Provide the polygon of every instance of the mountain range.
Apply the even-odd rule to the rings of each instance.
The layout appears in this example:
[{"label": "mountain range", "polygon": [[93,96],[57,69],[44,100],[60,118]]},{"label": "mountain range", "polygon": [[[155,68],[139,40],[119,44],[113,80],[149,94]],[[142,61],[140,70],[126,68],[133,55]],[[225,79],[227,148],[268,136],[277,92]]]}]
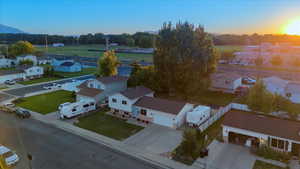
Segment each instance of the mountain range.
[{"label": "mountain range", "polygon": [[25,32],[19,29],[12,27],[1,24],[0,25],[0,33],[12,33],[16,34],[21,33],[25,33]]}]

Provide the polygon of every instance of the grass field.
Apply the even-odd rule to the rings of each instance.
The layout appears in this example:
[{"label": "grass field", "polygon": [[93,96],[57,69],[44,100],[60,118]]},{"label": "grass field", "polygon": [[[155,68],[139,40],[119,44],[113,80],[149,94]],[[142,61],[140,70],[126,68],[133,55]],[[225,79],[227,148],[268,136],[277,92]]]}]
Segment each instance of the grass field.
[{"label": "grass field", "polygon": [[62,78],[54,77],[44,77],[40,78],[31,80],[18,82],[20,84],[25,85],[29,85],[39,83],[52,81],[61,79]]},{"label": "grass field", "polygon": [[96,70],[96,68],[85,68],[84,70],[83,68],[81,72],[56,72],[54,73],[57,77],[58,76],[65,78],[69,78],[73,77],[86,75],[90,74],[94,74]]},{"label": "grass field", "polygon": [[284,168],[277,166],[276,166],[272,164],[266,163],[262,161],[258,160],[256,160],[254,165],[253,168],[254,169],[284,169]]},{"label": "grass field", "polygon": [[59,105],[66,102],[74,102],[75,100],[76,99],[72,96],[72,92],[68,91],[60,90],[53,92],[39,95],[23,98],[19,99],[15,101],[16,106],[17,106],[34,111],[42,114],[46,114],[57,111]]},{"label": "grass field", "polygon": [[216,47],[220,52],[229,51],[241,51],[243,47],[244,46],[236,45],[218,45],[220,46],[216,46]]},{"label": "grass field", "polygon": [[[96,44],[92,45],[78,45],[59,47],[48,47],[48,53],[57,54],[70,55],[74,55],[88,57],[98,57],[103,55],[103,52],[91,51],[87,51],[90,49],[104,49],[104,45]],[[127,59],[135,60],[140,61],[144,60],[145,61],[152,61],[152,54],[136,54],[120,53],[115,54],[118,56],[120,60]],[[45,47],[35,47],[40,51],[46,51]]]},{"label": "grass field", "polygon": [[77,126],[106,136],[114,139],[121,140],[125,139],[130,136],[138,132],[144,128],[142,127],[127,123],[127,122],[119,118],[115,117],[106,114],[104,113],[108,110],[103,110],[101,111],[96,113],[89,116],[79,118],[79,122],[74,124]]}]

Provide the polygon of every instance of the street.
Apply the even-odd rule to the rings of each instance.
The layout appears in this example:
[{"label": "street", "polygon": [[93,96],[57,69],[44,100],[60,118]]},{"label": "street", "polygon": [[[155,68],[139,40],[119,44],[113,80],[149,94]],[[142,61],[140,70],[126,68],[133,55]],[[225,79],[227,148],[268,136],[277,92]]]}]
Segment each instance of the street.
[{"label": "street", "polygon": [[143,161],[109,148],[64,131],[31,119],[20,120],[15,118],[12,114],[7,114],[0,111],[0,144],[3,144],[16,151],[19,156],[21,156],[21,160],[15,168],[18,169],[24,169],[28,168],[29,161],[26,157],[28,153],[33,156],[32,165],[34,169],[101,169],[99,168],[108,169],[142,169],[159,168]]},{"label": "street", "polygon": [[[23,96],[27,94],[36,92],[40,91],[45,90],[43,87],[48,85],[54,82],[50,82],[48,83],[43,84],[28,86],[29,87],[25,87],[27,86],[15,89],[7,90],[3,92],[5,93],[16,96]],[[89,75],[87,76],[74,78],[72,79],[80,80],[84,80],[92,78],[96,78],[95,77],[94,75]],[[68,82],[72,81],[69,79],[65,80],[62,80],[54,83],[62,84]]]}]

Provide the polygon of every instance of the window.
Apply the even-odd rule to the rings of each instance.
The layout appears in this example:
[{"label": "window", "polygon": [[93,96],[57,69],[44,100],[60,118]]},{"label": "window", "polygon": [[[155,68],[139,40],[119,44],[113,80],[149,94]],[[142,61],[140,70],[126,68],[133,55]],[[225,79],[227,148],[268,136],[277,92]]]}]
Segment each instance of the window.
[{"label": "window", "polygon": [[37,69],[37,72],[40,72],[40,69]]},{"label": "window", "polygon": [[278,140],[278,148],[283,149],[284,147],[284,141],[282,140]]},{"label": "window", "polygon": [[122,103],[122,104],[126,105],[127,103],[128,102],[123,100]]},{"label": "window", "polygon": [[72,112],[75,112],[76,110],[76,108],[72,109]]},{"label": "window", "polygon": [[112,97],[112,102],[116,103],[117,101],[117,99],[113,98]]},{"label": "window", "polygon": [[89,83],[89,87],[92,88],[93,88],[93,84],[91,83]]},{"label": "window", "polygon": [[143,109],[142,110],[141,108],[140,113],[145,116],[147,115],[147,110]]},{"label": "window", "polygon": [[91,106],[95,105],[95,103],[90,103]]},{"label": "window", "polygon": [[285,147],[284,141],[285,143],[285,141],[273,138],[271,138],[271,146],[274,148],[282,149],[282,151]]},{"label": "window", "polygon": [[272,147],[277,147],[277,140],[272,138],[272,139],[271,143]]},{"label": "window", "polygon": [[90,106],[88,105],[90,104],[86,104],[82,106],[85,108]]}]

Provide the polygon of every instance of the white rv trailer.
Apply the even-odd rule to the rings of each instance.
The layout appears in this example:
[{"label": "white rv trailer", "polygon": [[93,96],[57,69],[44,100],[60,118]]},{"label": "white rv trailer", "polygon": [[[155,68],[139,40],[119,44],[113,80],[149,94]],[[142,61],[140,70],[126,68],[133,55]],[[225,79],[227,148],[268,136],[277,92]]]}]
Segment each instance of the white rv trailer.
[{"label": "white rv trailer", "polygon": [[191,111],[192,112],[187,112],[186,120],[187,124],[191,127],[197,127],[208,119],[209,119],[211,110],[211,108],[207,106],[203,106],[201,105],[199,106],[198,106]]},{"label": "white rv trailer", "polygon": [[68,104],[65,105],[60,108],[59,112],[59,116],[61,119],[70,118],[77,116],[82,114],[96,109],[96,104],[94,100],[90,99],[84,99],[86,100],[81,100],[81,101]]}]

